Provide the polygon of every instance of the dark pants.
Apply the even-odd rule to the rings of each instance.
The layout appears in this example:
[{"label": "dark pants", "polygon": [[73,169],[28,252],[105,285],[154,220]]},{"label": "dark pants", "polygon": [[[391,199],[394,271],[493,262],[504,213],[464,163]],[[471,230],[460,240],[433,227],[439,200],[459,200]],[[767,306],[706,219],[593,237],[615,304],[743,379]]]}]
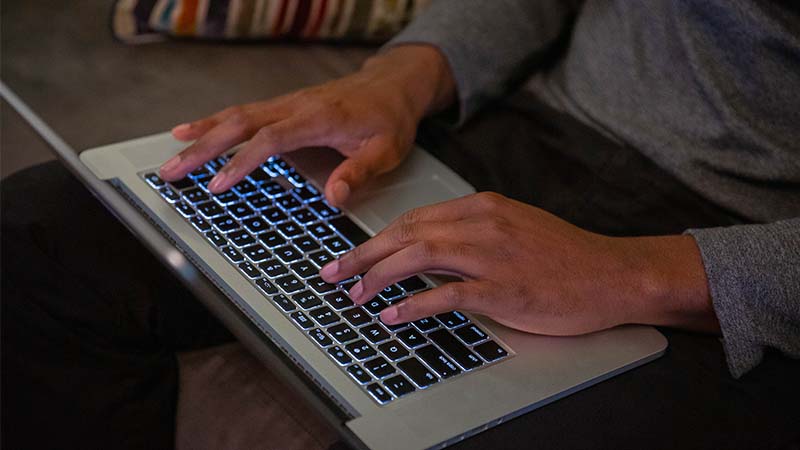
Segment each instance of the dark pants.
[{"label": "dark pants", "polygon": [[[58,164],[52,163],[21,172],[2,182],[2,436],[4,448],[170,448],[173,444],[177,383],[176,352],[226,342],[233,338],[190,295],[179,283]],[[799,443],[800,363],[775,355],[739,381],[729,377],[719,338],[665,329],[671,348],[663,358],[460,443],[467,448],[788,448]],[[728,213],[706,202],[634,150],[615,143],[521,94],[487,110],[458,133],[427,125],[420,137],[428,148],[480,190],[494,190],[548,210],[581,227],[612,235],[680,234],[685,228],[733,224]]]}]

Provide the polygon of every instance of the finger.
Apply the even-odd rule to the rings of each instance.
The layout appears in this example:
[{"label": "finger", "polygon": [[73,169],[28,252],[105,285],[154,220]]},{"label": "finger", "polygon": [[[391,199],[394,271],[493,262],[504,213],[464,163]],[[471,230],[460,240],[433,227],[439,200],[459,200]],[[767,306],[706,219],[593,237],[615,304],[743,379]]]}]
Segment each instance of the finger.
[{"label": "finger", "polygon": [[219,114],[217,114],[195,121],[181,124],[172,128],[171,133],[177,139],[181,141],[191,141],[197,139],[220,123],[222,119]]},{"label": "finger", "polygon": [[473,281],[465,282],[451,282],[420,294],[416,294],[383,310],[380,314],[381,320],[385,323],[391,325],[410,322],[442,313],[456,310],[484,314],[488,314],[493,303],[491,299],[492,290],[487,282]]},{"label": "finger", "polygon": [[364,272],[378,262],[403,249],[422,241],[440,241],[449,240],[453,235],[458,235],[454,230],[455,224],[448,222],[425,222],[423,223],[409,223],[402,226],[385,229],[372,238],[323,267],[320,272],[321,277],[329,282],[337,282]]},{"label": "finger", "polygon": [[281,153],[293,151],[303,147],[317,145],[321,133],[314,127],[309,125],[308,121],[294,118],[277,122],[261,128],[250,140],[243,149],[237,152],[209,183],[209,191],[214,192],[222,192],[228,189],[254,170],[269,157]]},{"label": "finger", "polygon": [[480,216],[493,212],[492,209],[497,207],[493,204],[503,196],[489,192],[481,192],[460,197],[455,199],[429,205],[413,209],[406,212],[390,223],[386,228],[387,230],[396,227],[401,227],[408,224],[419,222],[437,221],[444,222],[462,220],[474,216]]},{"label": "finger", "polygon": [[369,179],[392,170],[399,164],[400,159],[391,155],[397,154],[397,150],[394,145],[389,139],[377,138],[341,163],[330,175],[325,187],[325,196],[331,204],[338,207],[343,205],[354,191],[365,184]]},{"label": "finger", "polygon": [[252,128],[247,121],[229,119],[216,126],[187,148],[164,164],[160,169],[161,177],[169,181],[179,179],[202,164],[249,138],[253,132]]},{"label": "finger", "polygon": [[426,272],[435,272],[465,278],[477,278],[480,268],[481,255],[476,248],[470,245],[436,241],[422,241],[402,249],[375,264],[349,291],[352,300],[359,305],[371,299],[387,286],[416,274]]}]

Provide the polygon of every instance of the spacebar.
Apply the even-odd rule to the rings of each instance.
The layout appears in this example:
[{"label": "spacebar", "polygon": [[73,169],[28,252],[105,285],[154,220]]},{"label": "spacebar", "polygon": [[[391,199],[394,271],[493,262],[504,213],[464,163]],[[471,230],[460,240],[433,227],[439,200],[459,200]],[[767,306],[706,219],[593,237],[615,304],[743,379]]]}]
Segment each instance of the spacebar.
[{"label": "spacebar", "polygon": [[333,226],[336,230],[352,243],[357,246],[369,240],[370,236],[349,218],[345,216],[342,216],[329,220],[328,223]]},{"label": "spacebar", "polygon": [[465,369],[468,370],[482,365],[482,360],[461,343],[451,334],[445,330],[438,330],[428,334],[428,337],[454,359],[460,365]]}]

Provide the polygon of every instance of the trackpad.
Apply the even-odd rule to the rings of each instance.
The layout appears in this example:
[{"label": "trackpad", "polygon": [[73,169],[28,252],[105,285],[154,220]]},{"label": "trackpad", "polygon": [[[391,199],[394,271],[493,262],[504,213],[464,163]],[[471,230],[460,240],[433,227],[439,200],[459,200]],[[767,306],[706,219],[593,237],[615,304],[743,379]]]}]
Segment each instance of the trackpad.
[{"label": "trackpad", "polygon": [[352,212],[363,220],[364,224],[374,232],[379,231],[405,211],[422,206],[437,203],[458,197],[458,193],[454,192],[434,175],[432,178],[412,180],[402,183],[392,185],[382,189],[369,191],[358,198]]}]

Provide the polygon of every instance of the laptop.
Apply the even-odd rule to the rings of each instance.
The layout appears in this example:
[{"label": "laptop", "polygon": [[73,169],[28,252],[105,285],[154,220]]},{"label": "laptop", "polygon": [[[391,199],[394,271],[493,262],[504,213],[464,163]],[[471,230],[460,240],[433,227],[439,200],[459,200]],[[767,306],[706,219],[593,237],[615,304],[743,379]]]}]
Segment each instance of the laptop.
[{"label": "laptop", "polygon": [[387,287],[363,307],[355,306],[346,294],[355,279],[329,285],[318,276],[319,267],[367,240],[406,210],[471,194],[474,188],[419,146],[399,168],[364,187],[343,210],[330,206],[321,194],[326,178],[342,159],[333,149],[309,148],[272,158],[229,191],[213,196],[205,185],[228,158],[221,155],[177,182],[167,183],[158,176],[158,166],[187,146],[165,133],[86,150],[79,156],[3,84],[3,97],[37,130],[67,167],[263,362],[313,404],[351,446],[378,450],[441,448],[659,357],[666,350],[667,340],[651,326],[625,326],[577,337],[546,337],[513,330],[484,317],[453,311],[398,326],[386,326],[377,315],[386,306],[439,285],[442,281],[422,273]]}]

